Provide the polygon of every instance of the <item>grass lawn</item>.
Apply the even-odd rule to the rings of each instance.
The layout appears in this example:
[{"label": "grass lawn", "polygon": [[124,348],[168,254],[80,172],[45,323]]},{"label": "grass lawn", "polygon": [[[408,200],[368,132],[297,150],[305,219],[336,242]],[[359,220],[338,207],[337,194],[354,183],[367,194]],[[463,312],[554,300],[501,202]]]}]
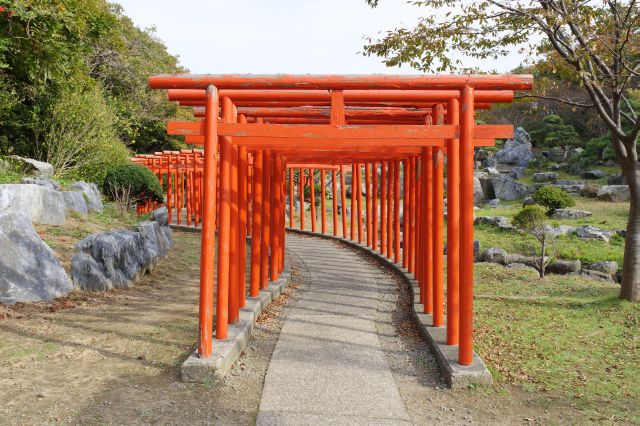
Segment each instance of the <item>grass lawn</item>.
[{"label": "grass lawn", "polygon": [[595,422],[622,420],[635,423],[640,420],[640,336],[639,330],[640,304],[618,300],[619,286],[577,277],[550,275],[542,281],[533,274],[508,269],[500,266],[478,264],[475,268],[476,349],[490,369],[496,381],[515,383],[527,390],[549,392],[550,399],[563,398]]}]

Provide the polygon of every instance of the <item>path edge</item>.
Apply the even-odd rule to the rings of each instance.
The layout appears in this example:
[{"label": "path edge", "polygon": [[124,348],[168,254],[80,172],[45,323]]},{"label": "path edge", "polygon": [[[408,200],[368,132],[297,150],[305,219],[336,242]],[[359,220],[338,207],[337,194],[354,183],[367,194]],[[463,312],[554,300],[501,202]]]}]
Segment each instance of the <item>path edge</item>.
[{"label": "path edge", "polygon": [[457,346],[451,346],[446,344],[446,327],[432,327],[432,315],[423,313],[423,304],[419,303],[419,296],[420,290],[418,282],[407,269],[383,256],[364,245],[341,237],[286,227],[288,233],[317,237],[337,241],[360,251],[397,274],[404,280],[411,290],[410,293],[412,305],[411,318],[418,328],[421,335],[428,343],[437,360],[442,375],[449,386],[454,389],[465,388],[472,386],[484,386],[492,384],[492,376],[483,360],[474,351],[472,365],[464,366],[457,362]]},{"label": "path edge", "polygon": [[224,340],[216,340],[214,329],[212,355],[208,358],[200,358],[197,353],[197,348],[184,362],[180,367],[181,381],[188,383],[198,383],[208,385],[214,385],[223,381],[235,362],[246,348],[255,326],[256,321],[260,315],[272,301],[281,295],[291,282],[291,267],[289,262],[285,260],[284,270],[276,281],[270,281],[268,287],[260,291],[258,298],[247,297],[245,307],[241,308],[238,323],[228,326],[228,338]]}]

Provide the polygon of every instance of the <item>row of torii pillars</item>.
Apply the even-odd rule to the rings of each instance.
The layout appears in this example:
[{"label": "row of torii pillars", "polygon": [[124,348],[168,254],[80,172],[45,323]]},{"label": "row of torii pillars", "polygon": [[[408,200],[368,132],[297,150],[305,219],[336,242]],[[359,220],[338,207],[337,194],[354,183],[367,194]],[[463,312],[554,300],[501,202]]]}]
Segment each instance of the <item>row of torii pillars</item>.
[{"label": "row of torii pillars", "polygon": [[[287,185],[289,189],[289,226],[293,228],[293,169],[320,169],[324,184],[324,171],[331,171],[333,202],[333,233],[338,235],[338,214],[342,217],[342,235],[364,243],[407,267],[420,283],[420,300],[436,327],[447,326],[447,344],[458,345],[458,362],[469,366],[473,360],[473,161],[474,147],[492,145],[495,139],[511,137],[513,126],[475,124],[475,111],[499,102],[512,102],[514,90],[530,90],[533,77],[518,75],[438,76],[232,75],[160,75],[149,78],[151,89],[169,89],[169,99],[192,109],[197,121],[167,123],[168,134],[184,136],[187,144],[202,145],[200,171],[193,172],[198,183],[181,186],[185,191],[198,190],[189,198],[196,201],[202,231],[198,355],[204,358],[212,356],[212,339],[227,339],[229,325],[236,323],[247,297],[254,297],[284,270]],[[445,156],[447,189],[447,276],[445,305],[444,260],[444,194]],[[345,172],[352,169],[351,226],[347,229]],[[299,179],[300,227],[304,229],[304,177]],[[245,274],[248,233],[251,237],[250,275],[247,295]],[[361,180],[364,167],[366,217],[363,228]],[[149,166],[165,155],[157,153],[146,160],[135,160]],[[337,177],[341,177],[341,213],[337,207]],[[326,233],[325,210],[322,206],[322,233]],[[218,263],[214,263],[217,230]],[[402,205],[404,214],[400,224],[399,211]],[[217,283],[213,278],[217,265]],[[312,216],[316,206],[311,202]]]}]

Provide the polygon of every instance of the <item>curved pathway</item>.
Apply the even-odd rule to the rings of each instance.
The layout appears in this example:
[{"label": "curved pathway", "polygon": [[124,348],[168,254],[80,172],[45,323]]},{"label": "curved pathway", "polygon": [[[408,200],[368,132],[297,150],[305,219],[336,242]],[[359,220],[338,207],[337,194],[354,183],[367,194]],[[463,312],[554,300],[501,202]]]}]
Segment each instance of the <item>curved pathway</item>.
[{"label": "curved pathway", "polygon": [[353,251],[333,241],[287,235],[287,248],[303,259],[308,271],[307,284],[300,299],[288,312],[267,372],[257,421],[257,425],[351,424],[356,425],[369,424],[384,425],[409,424],[410,420],[376,333],[375,320],[378,292],[375,278],[379,271],[367,263]]}]

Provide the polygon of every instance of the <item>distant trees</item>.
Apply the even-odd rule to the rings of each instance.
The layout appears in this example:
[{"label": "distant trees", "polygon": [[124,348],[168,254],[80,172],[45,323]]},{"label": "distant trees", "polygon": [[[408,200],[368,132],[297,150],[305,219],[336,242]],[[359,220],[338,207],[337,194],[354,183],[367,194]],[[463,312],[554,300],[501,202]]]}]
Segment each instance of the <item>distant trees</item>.
[{"label": "distant trees", "polygon": [[563,118],[555,114],[548,114],[542,121],[542,126],[539,128],[531,131],[531,136],[535,146],[538,147],[548,147],[561,146],[568,147],[580,145],[580,138],[573,126],[565,124]]},{"label": "distant trees", "polygon": [[[0,0],[0,155],[11,153],[57,162],[60,172],[96,180],[104,177],[104,173],[87,173],[87,167],[100,168],[110,163],[113,157],[94,162],[101,155],[122,155],[127,149],[144,152],[173,147],[178,141],[165,135],[164,122],[177,114],[177,107],[166,101],[164,94],[150,91],[146,83],[147,76],[154,73],[171,73],[181,71],[176,58],[168,53],[163,43],[156,38],[152,30],[139,30],[122,12],[121,8],[104,0]],[[85,156],[88,152],[92,154],[90,159]]]}]

